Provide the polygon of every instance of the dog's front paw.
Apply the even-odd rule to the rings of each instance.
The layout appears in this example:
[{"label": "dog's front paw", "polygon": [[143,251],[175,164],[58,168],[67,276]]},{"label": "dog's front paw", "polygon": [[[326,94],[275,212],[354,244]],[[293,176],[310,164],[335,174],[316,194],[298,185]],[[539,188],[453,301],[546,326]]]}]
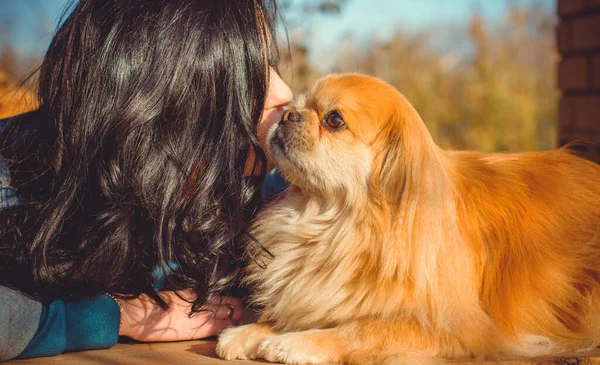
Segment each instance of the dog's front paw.
[{"label": "dog's front paw", "polygon": [[216,352],[218,356],[226,360],[243,359],[253,359],[257,358],[257,352],[260,344],[269,336],[275,333],[270,325],[264,324],[250,324],[237,327],[233,327],[222,332],[218,340],[216,348]]},{"label": "dog's front paw", "polygon": [[337,340],[330,335],[323,331],[314,330],[308,331],[269,336],[260,345],[258,349],[258,357],[263,358],[270,362],[279,362],[289,364],[317,364],[342,362],[342,349]]}]

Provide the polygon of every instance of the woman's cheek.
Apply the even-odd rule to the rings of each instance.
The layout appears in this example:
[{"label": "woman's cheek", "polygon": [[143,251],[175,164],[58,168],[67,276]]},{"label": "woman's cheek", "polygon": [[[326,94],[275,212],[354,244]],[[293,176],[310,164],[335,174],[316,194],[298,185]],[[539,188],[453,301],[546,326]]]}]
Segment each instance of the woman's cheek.
[{"label": "woman's cheek", "polygon": [[[284,108],[277,108],[264,111],[262,120],[259,123],[257,127],[257,133],[261,147],[262,147],[267,158],[267,172],[274,168],[274,164],[269,154],[267,147],[267,136],[270,129],[280,121],[284,111]],[[252,153],[251,153],[246,164],[245,173],[246,177],[252,175],[252,171],[256,156]],[[258,174],[261,171],[255,171],[254,175]]]},{"label": "woman's cheek", "polygon": [[262,148],[266,150],[267,144],[267,138],[268,132],[272,129],[275,124],[279,123],[283,114],[284,110],[283,108],[276,108],[264,112],[263,117],[257,128],[257,134]]}]

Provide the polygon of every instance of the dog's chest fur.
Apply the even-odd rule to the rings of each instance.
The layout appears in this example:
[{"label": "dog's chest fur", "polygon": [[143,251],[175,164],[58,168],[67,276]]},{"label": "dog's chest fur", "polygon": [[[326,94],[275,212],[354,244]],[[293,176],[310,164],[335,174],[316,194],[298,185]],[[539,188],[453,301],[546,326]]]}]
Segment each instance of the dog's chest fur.
[{"label": "dog's chest fur", "polygon": [[[248,280],[254,291],[254,300],[265,307],[266,316],[279,328],[286,331],[333,326],[352,316],[360,316],[361,312],[373,314],[378,312],[385,314],[387,305],[380,300],[395,282],[373,285],[373,281],[364,278],[377,273],[377,260],[369,249],[357,253],[355,243],[373,239],[374,232],[358,231],[357,227],[366,225],[357,223],[349,209],[340,209],[334,205],[324,206],[303,199],[301,194],[292,191],[262,212],[252,230],[253,235],[274,257],[259,249],[254,253],[258,259],[253,261],[249,268]],[[402,288],[398,287],[395,291],[401,295]]]}]

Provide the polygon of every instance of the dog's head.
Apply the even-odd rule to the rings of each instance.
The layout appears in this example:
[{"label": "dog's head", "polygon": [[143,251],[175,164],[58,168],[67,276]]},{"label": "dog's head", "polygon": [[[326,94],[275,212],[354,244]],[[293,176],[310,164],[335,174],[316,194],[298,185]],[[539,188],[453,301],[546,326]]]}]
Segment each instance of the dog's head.
[{"label": "dog's head", "polygon": [[284,115],[280,123],[272,128],[268,136],[268,150],[287,179],[304,190],[324,193],[328,196],[340,192],[347,196],[354,197],[375,191],[386,194],[391,199],[397,198],[410,170],[415,168],[422,150],[432,140],[418,114],[403,95],[390,85],[376,78],[357,74],[329,75],[318,81],[309,93],[300,97]]}]

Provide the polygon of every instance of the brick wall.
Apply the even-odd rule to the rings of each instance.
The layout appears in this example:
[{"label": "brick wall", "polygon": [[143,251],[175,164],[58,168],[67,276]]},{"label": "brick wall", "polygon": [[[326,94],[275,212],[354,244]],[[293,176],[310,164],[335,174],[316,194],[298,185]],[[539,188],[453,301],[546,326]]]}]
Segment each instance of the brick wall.
[{"label": "brick wall", "polygon": [[574,139],[586,137],[600,142],[600,0],[557,0],[557,12],[560,20],[556,31],[557,47],[562,59],[558,66],[558,85],[562,92],[559,107],[559,144],[562,145]]}]

